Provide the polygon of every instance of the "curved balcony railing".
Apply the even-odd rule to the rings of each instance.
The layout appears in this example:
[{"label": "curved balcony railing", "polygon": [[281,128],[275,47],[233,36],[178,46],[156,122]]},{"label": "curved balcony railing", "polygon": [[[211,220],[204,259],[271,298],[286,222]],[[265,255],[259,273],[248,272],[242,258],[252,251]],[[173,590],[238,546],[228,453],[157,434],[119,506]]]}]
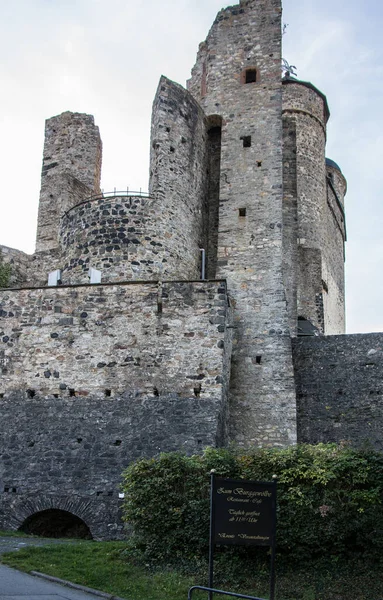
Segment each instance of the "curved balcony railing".
[{"label": "curved balcony railing", "polygon": [[88,197],[76,204],[64,213],[63,212],[62,218],[64,217],[73,210],[86,203],[109,198],[120,197],[133,197],[152,198],[148,192],[144,192],[140,189],[139,191],[132,191],[128,188],[125,190],[116,190],[116,189],[112,192],[103,192]]}]

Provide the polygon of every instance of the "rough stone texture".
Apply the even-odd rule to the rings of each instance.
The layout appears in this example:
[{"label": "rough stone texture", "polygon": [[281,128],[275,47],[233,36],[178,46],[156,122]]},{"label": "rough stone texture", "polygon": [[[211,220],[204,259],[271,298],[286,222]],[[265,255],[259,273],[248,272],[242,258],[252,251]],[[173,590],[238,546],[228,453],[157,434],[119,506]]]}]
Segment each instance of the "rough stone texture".
[{"label": "rough stone texture", "polygon": [[[65,262],[63,266],[63,283],[89,283],[88,271],[90,266],[102,270],[102,281],[146,280],[162,278],[187,278],[190,272],[198,278],[200,254],[198,246],[189,252],[175,237],[172,232],[167,211],[158,210],[158,200],[153,198],[132,196],[128,197],[116,196],[117,197],[100,198],[79,204],[63,216],[60,235],[61,243],[64,250]],[[189,268],[194,262],[194,269]]]},{"label": "rough stone texture", "polygon": [[[232,439],[241,444],[268,444],[285,445],[296,441],[295,395],[291,354],[290,336],[282,271],[282,194],[281,43],[280,28],[281,6],[279,0],[266,2],[244,2],[220,11],[205,42],[201,45],[188,89],[200,103],[208,117],[220,116],[222,120],[217,276],[227,278],[229,292],[234,301],[235,335],[230,393],[230,422]],[[256,69],[258,81],[243,85],[243,73],[248,68]]]},{"label": "rough stone texture", "polygon": [[383,451],[382,425],[383,421],[383,333],[377,333],[341,336],[315,337],[296,338],[293,342],[294,367],[297,387],[298,441],[312,443],[349,441],[352,445],[373,447]]},{"label": "rough stone texture", "polygon": [[44,150],[36,244],[36,252],[58,248],[58,231],[60,219],[64,212],[83,199],[100,192],[101,158],[102,146],[98,128],[94,124],[94,116],[77,113],[66,112],[46,121]]},{"label": "rough stone texture", "polygon": [[[326,125],[329,115],[327,101],[324,95],[309,83],[287,78],[283,82],[283,118],[296,123],[296,160],[297,228],[298,253],[293,257],[290,250],[290,261],[285,260],[285,280],[294,286],[295,282],[291,273],[291,267],[298,275],[296,281],[297,315],[310,321],[320,332],[328,334],[344,333],[345,328],[344,307],[344,242],[345,238],[344,217],[341,212],[345,190],[345,182],[340,172],[336,169],[330,168],[330,174],[334,181],[334,187],[328,182],[329,172],[325,162]],[[292,138],[285,137],[284,159],[290,162]],[[285,213],[290,215],[290,222],[296,210],[294,205]],[[291,179],[294,175],[289,173],[284,185],[291,185]],[[289,293],[293,302],[294,290]],[[336,200],[332,187],[340,199]]]},{"label": "rough stone texture", "polygon": [[207,445],[221,445],[227,442],[226,426],[227,394],[231,345],[230,311],[228,307],[225,282],[173,282],[100,286],[87,286],[4,291],[0,293],[1,330],[0,335],[0,422],[8,424],[1,437],[0,490],[9,489],[2,496],[5,523],[15,505],[23,507],[28,497],[45,504],[52,495],[69,501],[71,494],[91,508],[86,522],[97,536],[109,536],[117,525],[117,506],[114,499],[110,517],[99,514],[104,505],[98,495],[117,498],[121,472],[128,463],[141,456],[150,456],[162,451],[181,449],[189,453],[197,452]]},{"label": "rough stone texture", "polygon": [[1,258],[4,264],[9,264],[11,268],[10,279],[10,287],[20,287],[26,284],[28,280],[30,268],[31,268],[32,258],[31,256],[21,251],[1,245],[0,246],[0,252]]},{"label": "rough stone texture", "polygon": [[282,231],[283,235],[283,269],[284,285],[286,292],[287,310],[288,312],[290,335],[295,336],[297,332],[297,309],[298,271],[297,267],[298,263],[298,227],[297,184],[296,135],[296,123],[294,119],[285,114],[283,117],[283,227]]},{"label": "rough stone texture", "polygon": [[297,307],[298,316],[303,317],[311,322],[319,331],[324,332],[324,319],[322,311],[318,311],[318,301],[322,293],[322,271],[321,267],[322,257],[321,252],[323,236],[323,222],[325,217],[326,199],[325,156],[326,125],[327,117],[325,109],[326,105],[321,95],[314,89],[292,80],[287,80],[283,86],[283,113],[296,122],[296,154],[297,188],[298,238],[298,263],[294,268],[298,272]]},{"label": "rough stone texture", "polygon": [[326,169],[327,177],[327,205],[325,229],[326,234],[323,239],[323,251],[326,258],[323,264],[323,279],[324,285],[323,296],[325,328],[325,332],[329,334],[343,333],[345,329],[345,312],[344,307],[345,303],[344,290],[344,243],[346,239],[346,229],[344,209],[344,196],[346,192],[346,182],[340,170],[327,165]]},{"label": "rough stone texture", "polygon": [[198,279],[201,273],[200,252],[204,238],[203,227],[203,212],[205,205],[207,178],[207,134],[204,113],[195,100],[180,86],[161,76],[156,96],[154,101],[151,134],[150,175],[149,190],[155,201],[158,216],[162,211],[166,218],[158,223],[159,236],[167,239],[167,245],[178,259],[172,266],[174,276],[183,279]]}]

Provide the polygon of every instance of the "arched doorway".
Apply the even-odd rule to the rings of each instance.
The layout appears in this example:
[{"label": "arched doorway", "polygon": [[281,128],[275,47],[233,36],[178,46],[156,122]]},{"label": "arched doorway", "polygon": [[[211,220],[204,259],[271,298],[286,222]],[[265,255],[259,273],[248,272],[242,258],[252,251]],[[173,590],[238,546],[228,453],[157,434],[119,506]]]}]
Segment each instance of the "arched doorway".
[{"label": "arched doorway", "polygon": [[29,534],[46,537],[55,538],[61,538],[65,537],[87,539],[93,539],[90,530],[86,523],[79,517],[67,511],[58,509],[48,509],[33,514],[27,518],[19,528],[19,531]]}]

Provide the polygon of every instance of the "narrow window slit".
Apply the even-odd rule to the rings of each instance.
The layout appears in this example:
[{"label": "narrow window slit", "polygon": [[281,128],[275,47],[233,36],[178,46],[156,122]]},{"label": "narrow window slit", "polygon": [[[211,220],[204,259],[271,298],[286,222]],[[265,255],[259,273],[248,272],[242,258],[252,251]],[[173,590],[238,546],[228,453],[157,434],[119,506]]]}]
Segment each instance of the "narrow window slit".
[{"label": "narrow window slit", "polygon": [[257,355],[256,358],[256,364],[260,365],[262,360],[262,355]]},{"label": "narrow window slit", "polygon": [[246,217],[246,208],[239,208],[239,217]]},{"label": "narrow window slit", "polygon": [[243,142],[243,147],[246,148],[251,147],[251,136],[244,136],[241,138]]}]

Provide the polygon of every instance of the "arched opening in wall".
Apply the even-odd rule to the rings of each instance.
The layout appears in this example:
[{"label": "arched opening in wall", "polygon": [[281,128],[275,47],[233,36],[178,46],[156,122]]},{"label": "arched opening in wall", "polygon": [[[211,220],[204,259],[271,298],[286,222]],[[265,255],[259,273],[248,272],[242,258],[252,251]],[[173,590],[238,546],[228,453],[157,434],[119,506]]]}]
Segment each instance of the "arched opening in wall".
[{"label": "arched opening in wall", "polygon": [[218,238],[219,210],[220,180],[221,164],[222,117],[218,115],[212,115],[207,118],[208,148],[208,163],[207,168],[208,174],[207,197],[206,215],[205,220],[206,276],[207,280],[216,278]]},{"label": "arched opening in wall", "polygon": [[86,523],[80,518],[65,510],[53,509],[49,509],[35,513],[27,518],[18,530],[25,533],[33,535],[51,538],[63,538],[67,537],[85,539],[93,539],[90,530]]}]

